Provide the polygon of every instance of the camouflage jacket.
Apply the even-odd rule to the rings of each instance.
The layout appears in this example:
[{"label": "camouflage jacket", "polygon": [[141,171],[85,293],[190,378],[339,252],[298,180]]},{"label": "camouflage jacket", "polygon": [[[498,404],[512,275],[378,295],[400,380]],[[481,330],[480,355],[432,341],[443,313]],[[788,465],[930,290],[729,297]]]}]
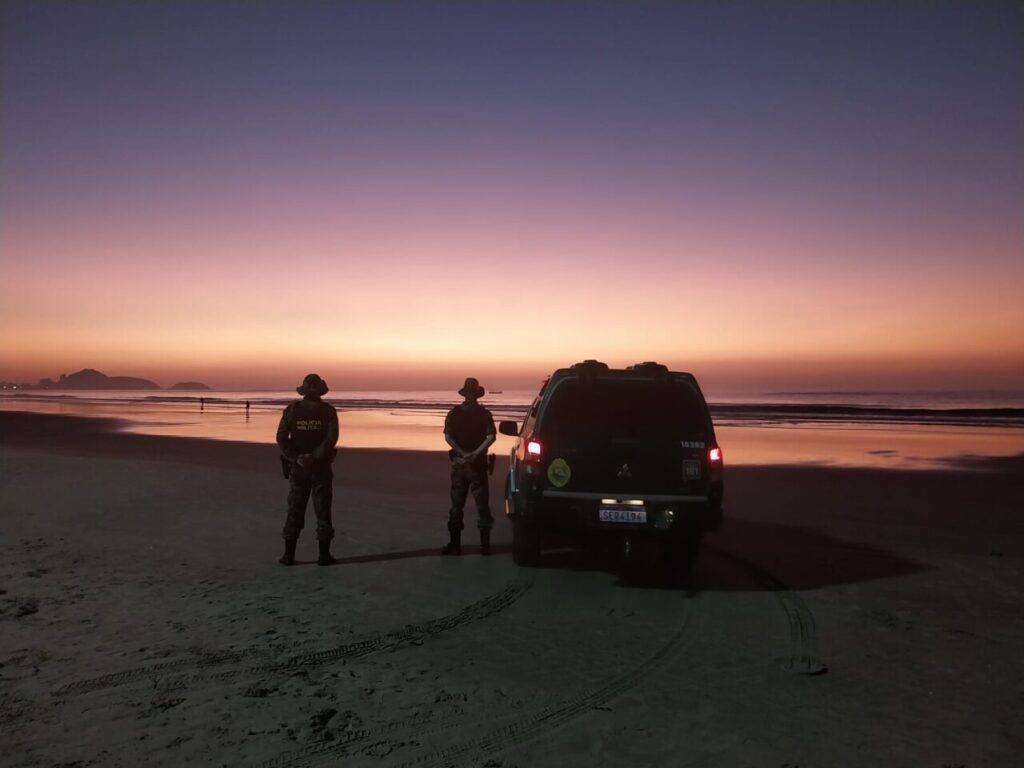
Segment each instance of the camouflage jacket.
[{"label": "camouflage jacket", "polygon": [[339,429],[337,413],[334,407],[322,400],[311,398],[305,398],[293,402],[287,406],[283,413],[277,430],[276,441],[283,457],[294,463],[300,454],[311,454],[316,464],[330,464],[336,453],[335,447],[339,437]]}]

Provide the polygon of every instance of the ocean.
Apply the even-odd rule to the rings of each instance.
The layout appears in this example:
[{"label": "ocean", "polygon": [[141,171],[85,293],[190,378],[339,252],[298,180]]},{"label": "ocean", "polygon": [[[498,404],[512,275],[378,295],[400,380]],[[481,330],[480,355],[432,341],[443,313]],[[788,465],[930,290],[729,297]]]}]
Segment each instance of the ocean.
[{"label": "ocean", "polygon": [[[983,458],[1024,454],[1024,391],[966,391],[774,392],[751,394],[712,393],[708,395],[718,439],[728,464],[812,464],[910,469],[971,464]],[[282,408],[298,396],[292,391],[101,391],[7,390],[0,392],[0,409],[117,419],[119,429],[140,433],[265,443],[272,443]],[[339,409],[342,447],[446,451],[442,433],[444,414],[460,398],[447,391],[333,391],[325,398]],[[535,393],[521,390],[488,393],[483,401],[498,420],[521,420]],[[512,438],[500,435],[494,451],[504,453],[511,449]]]}]

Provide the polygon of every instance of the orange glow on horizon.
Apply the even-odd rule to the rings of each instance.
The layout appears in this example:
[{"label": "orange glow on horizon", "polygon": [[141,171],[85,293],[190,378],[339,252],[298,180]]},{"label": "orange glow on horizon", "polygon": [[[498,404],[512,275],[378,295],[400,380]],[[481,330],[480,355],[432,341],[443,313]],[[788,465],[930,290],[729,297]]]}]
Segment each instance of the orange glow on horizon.
[{"label": "orange glow on horizon", "polygon": [[[619,365],[653,359],[693,371],[717,387],[892,386],[1024,388],[1024,280],[1019,40],[998,4],[924,10],[904,4],[795,6],[790,14],[735,14],[724,4],[625,4],[606,15],[569,4],[452,4],[434,15],[399,4],[272,4],[253,15],[212,4],[109,4],[110,24],[83,23],[77,4],[37,7],[29,2],[8,12],[0,86],[4,172],[0,177],[0,379],[30,382],[89,367],[171,383],[192,378],[220,387],[290,387],[296,376],[315,369],[351,388],[442,386],[468,372],[528,387],[554,367],[593,357]],[[869,21],[889,32],[868,57],[850,30]],[[521,56],[524,39],[535,43],[537,56]]]}]

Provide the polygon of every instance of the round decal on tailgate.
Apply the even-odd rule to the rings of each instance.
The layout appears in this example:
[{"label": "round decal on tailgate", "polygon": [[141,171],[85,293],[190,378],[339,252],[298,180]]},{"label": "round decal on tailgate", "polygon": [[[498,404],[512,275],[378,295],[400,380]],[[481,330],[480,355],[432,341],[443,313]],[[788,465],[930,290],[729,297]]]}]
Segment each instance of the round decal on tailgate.
[{"label": "round decal on tailgate", "polygon": [[571,470],[567,462],[562,458],[556,458],[549,466],[547,472],[547,479],[556,487],[561,488],[568,484],[571,476]]}]

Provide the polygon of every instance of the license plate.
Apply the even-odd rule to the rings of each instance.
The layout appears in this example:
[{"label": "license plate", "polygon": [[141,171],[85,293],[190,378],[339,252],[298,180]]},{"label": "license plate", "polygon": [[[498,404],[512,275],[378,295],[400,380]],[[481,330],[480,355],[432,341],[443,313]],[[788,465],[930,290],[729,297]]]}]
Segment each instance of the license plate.
[{"label": "license plate", "polygon": [[684,479],[699,479],[701,475],[701,468],[700,461],[694,460],[686,460],[683,462],[684,474]]},{"label": "license plate", "polygon": [[599,509],[599,519],[602,522],[621,523],[647,523],[646,510],[643,506],[631,505],[602,505]]}]

